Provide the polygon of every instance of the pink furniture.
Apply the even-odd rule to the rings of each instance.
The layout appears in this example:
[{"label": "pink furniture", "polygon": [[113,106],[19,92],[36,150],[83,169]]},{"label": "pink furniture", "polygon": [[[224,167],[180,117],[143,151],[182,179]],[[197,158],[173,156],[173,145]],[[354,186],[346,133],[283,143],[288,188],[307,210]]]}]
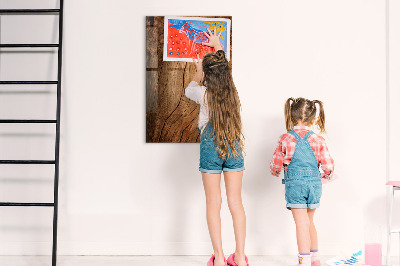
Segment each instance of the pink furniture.
[{"label": "pink furniture", "polygon": [[396,190],[400,190],[400,181],[389,181],[385,184],[389,186],[390,186],[389,205],[388,225],[387,245],[387,250],[386,265],[391,265],[389,264],[390,260],[390,254],[391,238],[391,234],[396,233],[400,233],[400,229],[397,229],[393,230],[392,227],[392,217],[393,207],[394,193]]},{"label": "pink furniture", "polygon": [[374,243],[372,244],[365,244],[365,265],[378,266],[382,266],[382,244],[380,243]]}]

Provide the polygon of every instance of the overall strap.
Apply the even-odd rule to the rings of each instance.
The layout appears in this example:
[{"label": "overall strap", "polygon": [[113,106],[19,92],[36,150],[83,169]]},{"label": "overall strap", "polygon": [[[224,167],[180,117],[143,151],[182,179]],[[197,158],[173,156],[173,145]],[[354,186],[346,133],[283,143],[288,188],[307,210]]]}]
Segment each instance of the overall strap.
[{"label": "overall strap", "polygon": [[301,140],[301,138],[298,134],[298,133],[293,130],[292,130],[287,133],[289,133],[295,137],[297,141]]},{"label": "overall strap", "polygon": [[309,131],[305,134],[303,138],[304,140],[308,140],[308,137],[313,134],[314,134],[314,132],[310,130],[311,131]]},{"label": "overall strap", "polygon": [[302,139],[297,132],[293,130],[292,130],[287,133],[289,133],[295,137],[297,141],[301,140],[305,140],[308,141],[308,137],[313,134],[315,133],[312,131],[311,130],[306,133],[303,137]]}]

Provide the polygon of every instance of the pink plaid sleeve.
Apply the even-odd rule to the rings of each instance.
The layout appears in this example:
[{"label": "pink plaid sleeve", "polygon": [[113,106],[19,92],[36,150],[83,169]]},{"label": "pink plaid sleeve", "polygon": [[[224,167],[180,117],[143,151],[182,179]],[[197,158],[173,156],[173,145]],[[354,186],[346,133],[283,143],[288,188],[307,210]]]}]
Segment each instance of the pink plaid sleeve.
[{"label": "pink plaid sleeve", "polygon": [[283,143],[284,136],[279,137],[278,146],[275,151],[273,155],[272,159],[270,163],[270,170],[271,174],[275,176],[279,176],[280,172],[281,172],[285,156],[286,152],[286,147]]},{"label": "pink plaid sleeve", "polygon": [[325,141],[323,137],[319,136],[320,141],[319,144],[319,156],[320,154],[319,163],[321,168],[323,172],[323,178],[330,179],[332,176],[334,169],[334,161],[330,155]]}]

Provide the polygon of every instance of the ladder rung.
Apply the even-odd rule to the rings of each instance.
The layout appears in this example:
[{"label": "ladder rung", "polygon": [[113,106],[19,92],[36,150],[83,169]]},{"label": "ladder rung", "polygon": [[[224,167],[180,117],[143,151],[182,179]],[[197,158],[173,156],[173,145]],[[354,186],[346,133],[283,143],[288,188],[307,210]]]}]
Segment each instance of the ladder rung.
[{"label": "ladder rung", "polygon": [[57,81],[0,81],[0,84],[56,84],[59,82]]},{"label": "ladder rung", "polygon": [[0,206],[29,206],[52,207],[54,206],[54,203],[27,203],[11,202],[0,202]]},{"label": "ladder rung", "polygon": [[55,164],[55,160],[0,160],[0,164]]},{"label": "ladder rung", "polygon": [[59,45],[57,44],[0,44],[0,48],[21,48],[26,47],[37,48],[54,47],[59,47]]},{"label": "ladder rung", "polygon": [[27,14],[44,13],[59,13],[60,11],[60,9],[0,9],[0,14],[17,14],[22,13]]},{"label": "ladder rung", "polygon": [[0,123],[55,123],[58,121],[56,120],[46,120],[28,119],[0,119]]},{"label": "ladder rung", "polygon": [[395,229],[390,232],[392,233],[400,233],[400,229]]}]

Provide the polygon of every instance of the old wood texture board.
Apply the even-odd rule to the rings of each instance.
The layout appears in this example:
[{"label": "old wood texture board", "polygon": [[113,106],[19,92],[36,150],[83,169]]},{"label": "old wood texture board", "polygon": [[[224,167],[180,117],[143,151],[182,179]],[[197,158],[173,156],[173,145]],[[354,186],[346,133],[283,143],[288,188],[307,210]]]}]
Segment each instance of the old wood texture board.
[{"label": "old wood texture board", "polygon": [[[199,142],[200,137],[197,129],[199,110],[199,105],[187,98],[184,94],[184,89],[188,86],[196,71],[194,63],[180,62],[171,62],[163,61],[164,25],[164,16],[148,16],[146,19],[146,142],[189,143]],[[232,61],[232,25],[231,27],[230,46],[231,51],[230,55],[231,59],[229,63],[231,67]],[[233,17],[227,16],[214,16],[214,17],[231,19]]]}]

